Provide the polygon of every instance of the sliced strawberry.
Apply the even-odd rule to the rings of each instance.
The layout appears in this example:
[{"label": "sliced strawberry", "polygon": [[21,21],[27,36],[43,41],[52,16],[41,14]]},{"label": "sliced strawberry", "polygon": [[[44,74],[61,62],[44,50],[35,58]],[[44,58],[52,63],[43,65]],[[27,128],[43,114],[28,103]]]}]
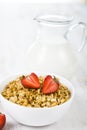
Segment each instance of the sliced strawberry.
[{"label": "sliced strawberry", "polygon": [[40,84],[38,76],[34,73],[31,73],[30,75],[22,78],[21,82],[24,87],[33,88],[40,88]]},{"label": "sliced strawberry", "polygon": [[6,122],[6,118],[5,114],[0,113],[0,130],[2,130],[2,129],[4,126]]},{"label": "sliced strawberry", "polygon": [[49,94],[57,91],[59,87],[59,83],[55,81],[52,77],[53,76],[47,75],[45,79],[44,80],[42,90],[43,94]]}]

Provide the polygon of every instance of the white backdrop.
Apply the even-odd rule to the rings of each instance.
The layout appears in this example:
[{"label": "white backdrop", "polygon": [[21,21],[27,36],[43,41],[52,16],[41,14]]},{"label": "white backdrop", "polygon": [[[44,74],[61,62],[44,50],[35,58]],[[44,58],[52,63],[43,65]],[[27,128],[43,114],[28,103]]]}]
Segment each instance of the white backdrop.
[{"label": "white backdrop", "polygon": [[72,15],[77,16],[78,20],[81,20],[87,22],[86,14],[87,8],[87,6],[79,4],[80,5],[72,4],[55,4],[57,3],[51,4],[30,4],[24,3],[26,4],[20,3],[0,3],[0,79],[3,79],[8,76],[21,71],[21,69],[20,62],[23,61],[23,58],[22,58],[26,52],[27,49],[32,43],[35,39],[36,35],[37,27],[36,23],[33,20],[33,18],[37,15],[46,13],[67,14],[67,13]]}]

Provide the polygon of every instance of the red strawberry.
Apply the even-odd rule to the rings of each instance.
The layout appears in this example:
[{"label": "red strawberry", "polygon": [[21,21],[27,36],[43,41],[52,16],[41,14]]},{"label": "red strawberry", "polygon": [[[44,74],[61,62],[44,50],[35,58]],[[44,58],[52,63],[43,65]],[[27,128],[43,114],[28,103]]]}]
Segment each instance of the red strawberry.
[{"label": "red strawberry", "polygon": [[59,83],[55,81],[52,77],[53,76],[47,75],[45,79],[44,78],[43,86],[42,90],[43,94],[49,94],[57,91],[59,87]]},{"label": "red strawberry", "polygon": [[6,117],[5,114],[0,113],[0,130],[2,130],[2,129],[4,126],[6,121]]},{"label": "red strawberry", "polygon": [[21,82],[24,87],[33,88],[40,88],[40,84],[38,76],[34,73],[31,73],[30,75],[22,78]]}]

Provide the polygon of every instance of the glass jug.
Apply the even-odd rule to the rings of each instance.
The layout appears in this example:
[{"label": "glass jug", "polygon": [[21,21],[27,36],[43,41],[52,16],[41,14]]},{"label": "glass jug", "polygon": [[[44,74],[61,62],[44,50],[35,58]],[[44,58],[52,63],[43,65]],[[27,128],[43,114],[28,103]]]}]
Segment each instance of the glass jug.
[{"label": "glass jug", "polygon": [[82,27],[83,29],[84,36],[82,44],[80,46],[77,51],[79,53],[83,47],[85,43],[85,24],[81,22],[77,23],[78,24],[71,25],[72,21],[73,21],[73,17],[60,16],[56,15],[42,15],[44,16],[39,16],[33,19],[36,20],[39,26],[36,40],[28,50],[26,55],[24,64],[26,69],[26,71],[33,71],[33,72],[37,71],[49,73],[52,73],[60,75],[70,79],[73,76],[76,69],[78,65],[78,61],[76,53],[72,47],[68,40],[68,35],[72,30],[78,26]]}]

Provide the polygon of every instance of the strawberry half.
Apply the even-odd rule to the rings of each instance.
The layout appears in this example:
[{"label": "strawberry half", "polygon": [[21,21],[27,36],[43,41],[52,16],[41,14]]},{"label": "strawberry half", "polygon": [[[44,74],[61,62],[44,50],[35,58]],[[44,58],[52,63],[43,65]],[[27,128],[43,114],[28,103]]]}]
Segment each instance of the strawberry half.
[{"label": "strawberry half", "polygon": [[34,73],[31,73],[30,75],[22,78],[21,81],[21,82],[24,87],[33,88],[40,88],[40,84],[38,76]]},{"label": "strawberry half", "polygon": [[49,94],[57,91],[59,87],[59,83],[55,81],[52,77],[53,76],[47,75],[45,79],[44,79],[42,91],[43,94]]},{"label": "strawberry half", "polygon": [[5,114],[0,113],[0,130],[2,130],[2,129],[4,126],[6,122],[6,118]]}]

